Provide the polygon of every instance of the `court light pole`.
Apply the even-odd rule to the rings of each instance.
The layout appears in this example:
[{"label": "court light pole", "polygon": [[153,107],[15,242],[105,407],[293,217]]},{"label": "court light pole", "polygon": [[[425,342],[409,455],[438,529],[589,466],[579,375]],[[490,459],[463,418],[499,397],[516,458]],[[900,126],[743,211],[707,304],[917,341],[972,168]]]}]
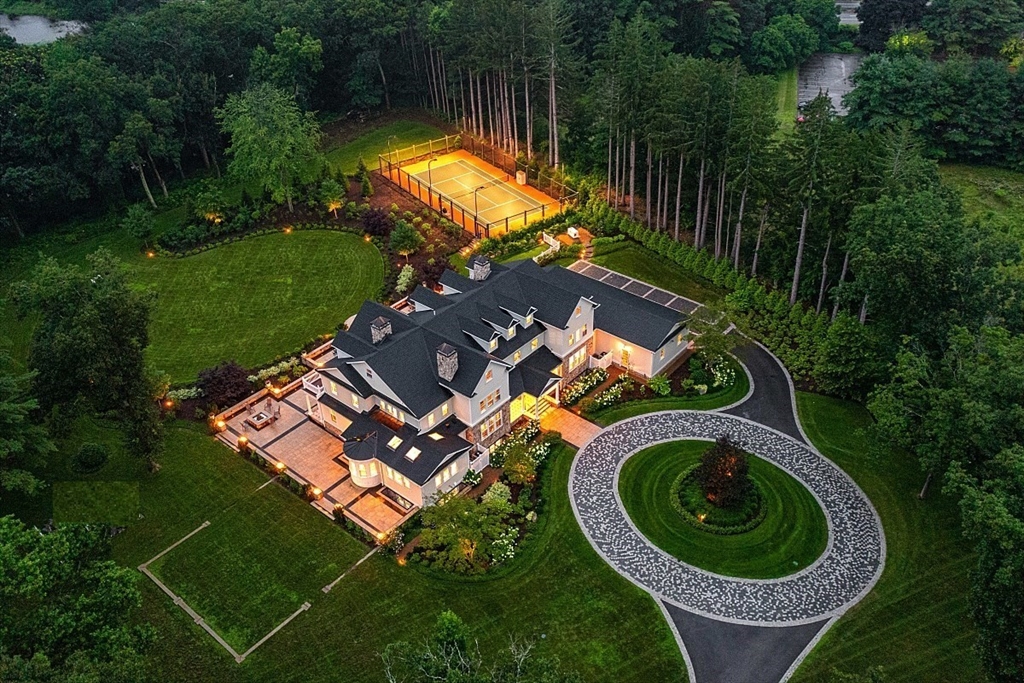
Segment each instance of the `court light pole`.
[{"label": "court light pole", "polygon": [[393,153],[391,145],[391,140],[396,138],[398,135],[390,135],[387,140],[387,144],[389,152],[389,160],[393,160]]},{"label": "court light pole", "polygon": [[474,222],[475,232],[479,238],[479,234],[478,207],[477,193],[481,190],[487,186],[482,185],[474,189]]}]

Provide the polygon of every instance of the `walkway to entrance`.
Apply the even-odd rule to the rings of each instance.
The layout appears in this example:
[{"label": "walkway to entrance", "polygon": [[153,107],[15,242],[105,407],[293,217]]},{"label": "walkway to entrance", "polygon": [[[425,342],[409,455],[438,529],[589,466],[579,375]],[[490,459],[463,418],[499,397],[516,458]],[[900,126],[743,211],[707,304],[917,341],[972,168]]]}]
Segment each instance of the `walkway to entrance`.
[{"label": "walkway to entrance", "polygon": [[541,419],[541,428],[546,431],[556,431],[560,433],[565,441],[578,448],[587,444],[602,431],[601,427],[578,416],[562,407],[558,407],[547,412]]}]

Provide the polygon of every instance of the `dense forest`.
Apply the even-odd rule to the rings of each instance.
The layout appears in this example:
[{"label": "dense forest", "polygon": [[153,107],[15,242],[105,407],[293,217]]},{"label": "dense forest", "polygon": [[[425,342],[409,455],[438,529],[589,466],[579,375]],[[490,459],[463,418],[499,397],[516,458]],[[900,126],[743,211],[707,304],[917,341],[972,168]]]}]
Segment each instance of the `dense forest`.
[{"label": "dense forest", "polygon": [[[993,216],[967,220],[957,194],[940,182],[936,160],[949,159],[1021,169],[1024,164],[1024,14],[1019,0],[864,1],[860,35],[839,26],[833,0],[590,0],[454,0],[438,3],[403,0],[213,0],[203,3],[100,0],[63,0],[52,4],[94,24],[83,36],[46,46],[22,47],[0,37],[0,219],[6,240],[46,231],[70,215],[96,215],[135,202],[159,206],[176,179],[224,174],[238,115],[268,103],[316,141],[317,117],[356,117],[382,109],[418,107],[511,154],[564,175],[581,189],[585,214],[607,234],[622,232],[732,289],[725,306],[738,323],[771,346],[805,387],[868,403],[880,436],[922,462],[922,497],[932,481],[960,498],[965,531],[979,549],[973,601],[984,663],[994,681],[1024,677],[1024,451],[1024,287],[1023,228]],[[778,120],[775,75],[821,50],[852,50],[854,42],[872,53],[857,74],[847,117],[839,117],[826,96],[807,104],[797,122]],[[21,305],[59,324],[49,299],[85,286],[52,272],[48,282],[20,292]],[[291,206],[294,187],[322,180],[295,177],[272,200]],[[145,395],[141,372],[123,372],[123,384],[130,395]],[[59,387],[86,378],[51,377],[44,372],[33,379],[34,387]],[[154,417],[139,406],[139,433],[152,428]]]}]

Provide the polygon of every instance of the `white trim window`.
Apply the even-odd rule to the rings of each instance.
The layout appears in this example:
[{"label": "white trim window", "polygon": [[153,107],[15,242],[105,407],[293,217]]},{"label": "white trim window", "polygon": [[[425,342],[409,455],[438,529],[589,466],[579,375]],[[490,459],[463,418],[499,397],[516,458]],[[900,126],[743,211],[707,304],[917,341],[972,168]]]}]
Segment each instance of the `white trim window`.
[{"label": "white trim window", "polygon": [[499,402],[501,397],[501,390],[499,388],[489,394],[479,402],[479,410],[482,412]]},{"label": "white trim window", "polygon": [[521,359],[521,352],[518,350],[516,350],[513,355],[513,361],[514,363],[518,363]]},{"label": "white trim window", "polygon": [[447,416],[449,411],[448,405],[449,404],[445,403],[441,405],[441,413],[442,417],[446,417]]},{"label": "white trim window", "polygon": [[435,422],[435,418],[434,413],[430,413],[427,418],[427,422],[428,428],[433,427],[433,426]]},{"label": "white trim window", "polygon": [[660,349],[659,354],[660,360],[664,360],[665,356],[665,349],[664,347]]},{"label": "white trim window", "polygon": [[576,351],[569,357],[568,368],[570,372],[586,362],[587,354],[587,347],[584,346]]},{"label": "white trim window", "polygon": [[539,337],[535,338],[531,341],[531,350],[536,350],[539,346]]},{"label": "white trim window", "polygon": [[500,429],[503,423],[503,419],[501,411],[498,411],[486,420],[481,426],[481,438],[485,439]]},{"label": "white trim window", "polygon": [[358,395],[353,392],[351,395],[351,403],[354,408],[359,409],[360,407],[360,401]]},{"label": "white trim window", "polygon": [[332,380],[330,381],[329,381],[331,393],[334,395],[337,395],[337,387],[336,383]]}]

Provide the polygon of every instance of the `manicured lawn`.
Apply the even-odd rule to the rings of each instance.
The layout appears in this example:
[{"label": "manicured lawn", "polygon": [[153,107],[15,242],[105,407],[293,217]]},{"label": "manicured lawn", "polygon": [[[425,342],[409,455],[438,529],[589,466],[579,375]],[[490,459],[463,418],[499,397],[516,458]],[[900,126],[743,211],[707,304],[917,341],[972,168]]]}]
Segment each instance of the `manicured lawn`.
[{"label": "manicured lawn", "polygon": [[210,519],[210,525],[151,565],[151,570],[184,599],[238,652],[243,652],[307,601],[322,595],[320,589],[338,577],[369,550],[307,505],[301,505],[293,494],[277,485],[269,485]]},{"label": "manicured lawn", "polygon": [[120,526],[124,526],[137,522],[139,510],[139,490],[138,483],[133,481],[58,481],[53,484],[53,510],[54,520],[59,523],[79,523],[102,522]]},{"label": "manicured lawn", "polygon": [[[268,362],[280,354],[291,352],[318,334],[329,334],[367,299],[375,297],[383,278],[383,262],[376,247],[351,234],[328,231],[299,231],[254,237],[182,258],[147,258],[136,251],[120,230],[103,238],[93,238],[54,253],[60,261],[83,265],[86,255],[105,245],[128,264],[132,281],[157,293],[151,320],[148,358],[157,369],[170,373],[173,382],[193,381],[201,369],[232,358],[249,367]],[[34,320],[17,321],[9,308],[0,312],[0,321],[16,358],[24,363],[28,351]]]},{"label": "manicured lawn", "polygon": [[149,356],[155,366],[171,374],[174,382],[193,380],[200,369],[233,358],[246,367],[266,363],[279,354],[293,350],[317,334],[330,333],[366,300],[375,296],[383,277],[383,263],[377,248],[352,234],[323,231],[301,231],[251,238],[180,259],[137,259],[133,264],[134,280],[155,290],[158,297],[151,324]]},{"label": "manicured lawn", "polygon": [[778,86],[777,95],[777,116],[781,132],[792,130],[797,115],[798,95],[798,77],[797,68],[794,67],[777,75]]},{"label": "manicured lawn", "polygon": [[[383,679],[379,653],[387,643],[401,639],[419,641],[429,632],[439,611],[453,608],[474,630],[485,658],[507,644],[509,633],[534,638],[539,652],[554,654],[588,681],[686,681],[685,667],[673,637],[652,599],[610,569],[591,547],[578,528],[568,500],[568,475],[573,451],[558,448],[545,472],[546,504],[531,543],[524,546],[507,574],[487,581],[429,576],[379,554],[370,558],[326,595],[318,589],[328,581],[294,578],[287,584],[313,606],[263,645],[240,667],[150,581],[140,580],[144,595],[143,617],[161,633],[150,654],[158,681],[264,681],[277,680],[376,682]],[[249,560],[269,567],[294,562],[305,571],[331,573],[308,565],[345,564],[323,549],[336,543],[322,540],[340,531],[299,499],[285,495],[276,509],[284,516],[275,520],[240,508],[256,506],[253,490],[266,480],[266,475],[192,426],[172,425],[161,471],[140,483],[144,519],[114,540],[117,561],[134,568],[208,519],[213,523],[183,544],[160,569],[161,575],[172,570],[170,560],[192,563],[175,574],[175,589],[188,576],[217,583],[188,590],[206,594],[218,589],[225,594],[224,606],[207,605],[208,610],[225,610],[249,590],[271,590],[259,583],[260,572],[243,569],[244,558],[220,547],[222,541],[247,546]],[[200,573],[201,543],[218,558]],[[233,566],[241,572],[233,575],[216,565]],[[278,581],[264,572],[268,586]],[[223,520],[223,531],[214,532],[219,520]],[[266,519],[267,529],[258,528],[260,519]]]},{"label": "manicured lawn", "polygon": [[1018,237],[1024,241],[1024,174],[992,167],[951,164],[942,164],[940,168],[940,175],[945,182],[961,192],[968,217],[980,217],[991,214],[1003,217],[1014,226]]},{"label": "manicured lawn", "polygon": [[754,457],[748,459],[751,475],[761,487],[768,510],[764,521],[753,530],[741,534],[722,536],[701,531],[687,524],[671,504],[672,484],[680,473],[699,462],[701,454],[711,445],[707,442],[679,441],[659,445],[643,450],[627,460],[620,471],[619,490],[624,506],[635,525],[656,546],[685,562],[719,574],[760,579],[776,578],[794,573],[814,562],[824,552],[828,537],[827,523],[823,512],[810,491],[794,478],[767,461]]},{"label": "manicured lawn", "polygon": [[395,151],[432,140],[443,138],[444,132],[431,125],[416,121],[400,121],[384,126],[361,136],[350,142],[325,152],[333,171],[351,175],[357,172],[360,155],[371,171],[378,168],[378,155],[387,153],[390,139],[390,148]]},{"label": "manicured lawn", "polygon": [[601,410],[588,414],[587,418],[603,426],[607,426],[613,423],[642,414],[667,410],[712,410],[730,405],[742,399],[749,390],[749,377],[736,360],[728,356],[727,361],[734,367],[736,380],[732,386],[723,390],[712,391],[702,396],[689,396],[681,397],[673,396],[661,397],[640,401],[635,401]]},{"label": "manicured lawn", "polygon": [[547,244],[541,244],[527,251],[502,259],[502,262],[508,263],[522,260],[531,259],[541,254],[549,248]]},{"label": "manicured lawn", "polygon": [[708,281],[686,274],[677,266],[666,261],[661,257],[640,245],[629,241],[597,246],[591,262],[609,268],[656,286],[702,303],[721,299],[725,294]]},{"label": "manicured lawn", "polygon": [[875,453],[871,437],[862,430],[872,422],[869,414],[859,405],[806,393],[798,393],[797,402],[802,425],[816,447],[852,476],[870,498],[882,520],[886,536],[887,558],[883,576],[870,594],[835,624],[790,680],[797,682],[830,681],[832,669],[861,674],[874,665],[884,667],[886,683],[954,682],[984,681],[979,661],[972,648],[976,636],[968,611],[969,570],[975,562],[970,545],[961,538],[955,502],[941,494],[939,483],[934,481],[926,501],[917,498],[924,477],[916,460],[903,454],[888,452]]}]

